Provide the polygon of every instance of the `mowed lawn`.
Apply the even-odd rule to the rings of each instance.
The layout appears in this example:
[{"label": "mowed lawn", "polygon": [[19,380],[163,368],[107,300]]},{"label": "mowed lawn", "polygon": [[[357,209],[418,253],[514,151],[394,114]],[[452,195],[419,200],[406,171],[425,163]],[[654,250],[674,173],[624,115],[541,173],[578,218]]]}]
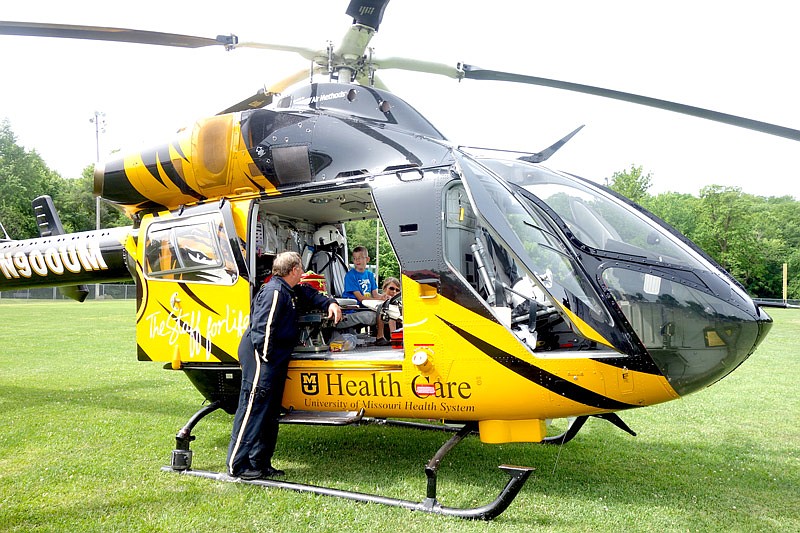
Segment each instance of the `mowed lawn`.
[{"label": "mowed lawn", "polygon": [[[573,441],[562,448],[531,444],[482,445],[476,437],[467,438],[445,458],[439,471],[439,501],[448,507],[481,506],[493,500],[508,478],[496,466],[506,463],[535,467],[535,471],[512,506],[492,523],[473,522],[369,504],[177,475],[160,470],[168,463],[177,431],[202,404],[202,399],[182,373],[164,370],[161,364],[136,361],[133,301],[66,302],[20,302],[0,298],[0,531],[305,531],[428,531],[800,531],[800,348],[800,310],[770,310],[776,324],[763,345],[736,372],[709,389],[667,404],[620,414],[638,436],[632,437],[605,422],[593,418]],[[416,501],[425,498],[424,465],[446,439],[447,435],[373,425],[341,428],[300,426],[282,426],[275,463],[287,471],[289,480]],[[194,432],[194,467],[202,469],[223,470],[232,417],[217,411],[199,423]]]}]

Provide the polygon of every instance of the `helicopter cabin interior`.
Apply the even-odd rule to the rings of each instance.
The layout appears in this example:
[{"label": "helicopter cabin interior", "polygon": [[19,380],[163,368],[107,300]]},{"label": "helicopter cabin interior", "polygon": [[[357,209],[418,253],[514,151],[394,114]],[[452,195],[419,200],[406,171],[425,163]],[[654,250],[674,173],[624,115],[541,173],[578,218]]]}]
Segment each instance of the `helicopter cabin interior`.
[{"label": "helicopter cabin interior", "polygon": [[[335,298],[345,312],[364,311],[355,299],[343,298],[345,276],[350,267],[349,255],[356,246],[372,243],[348,242],[344,224],[348,221],[378,219],[369,187],[356,187],[313,194],[262,200],[253,210],[247,254],[252,262],[249,266],[251,272],[255,272],[254,291],[270,277],[272,261],[277,253],[294,251],[300,254],[304,271],[309,274],[300,282],[308,283]],[[344,329],[334,327],[319,310],[311,310],[300,315],[300,341],[293,355],[294,359],[322,359],[397,360],[403,358],[403,351],[395,349],[403,346],[400,340],[386,346],[375,346],[375,325]],[[399,298],[382,308],[385,316],[391,311],[393,319],[402,320]],[[401,328],[397,336],[403,335]]]},{"label": "helicopter cabin interior", "polygon": [[[501,323],[505,324],[519,339],[539,356],[552,356],[565,351],[586,350],[591,346],[594,351],[589,357],[618,356],[617,352],[602,350],[582,337],[558,312],[543,287],[552,287],[554,273],[549,268],[545,271],[529,273],[522,268],[512,249],[495,235],[475,214],[473,206],[461,181],[454,181],[444,189],[444,252],[447,262],[489,307]],[[526,226],[530,243],[540,243],[539,249],[554,246],[543,232],[537,234],[530,228],[541,227],[540,223]],[[573,287],[574,294],[583,294],[579,287]]]}]

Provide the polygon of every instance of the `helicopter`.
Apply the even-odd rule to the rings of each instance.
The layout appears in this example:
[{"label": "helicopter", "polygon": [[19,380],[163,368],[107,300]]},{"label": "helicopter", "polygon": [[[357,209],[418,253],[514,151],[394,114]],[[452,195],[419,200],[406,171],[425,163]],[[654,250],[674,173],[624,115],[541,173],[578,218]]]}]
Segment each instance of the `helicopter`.
[{"label": "helicopter", "polygon": [[[708,387],[733,371],[753,353],[771,328],[771,318],[720,265],[662,220],[607,188],[541,165],[578,131],[573,132],[542,151],[522,154],[465,148],[446,139],[433,124],[382,84],[380,69],[404,69],[463,80],[490,80],[547,86],[646,105],[800,141],[798,130],[680,104],[601,88],[475,67],[373,56],[368,45],[381,24],[388,0],[351,1],[345,13],[354,20],[340,44],[319,50],[241,41],[233,34],[209,38],[114,28],[0,21],[0,34],[119,41],[190,48],[211,46],[283,50],[301,55],[311,66],[179,132],[175,138],[149,149],[128,153],[95,166],[94,194],[127,213],[133,226],[67,234],[49,197],[35,199],[40,238],[0,242],[0,290],[56,285],[79,302],[86,298],[88,283],[134,280],[136,287],[136,339],[138,360],[162,363],[167,370],[183,372],[207,402],[178,432],[168,472],[322,494],[472,519],[494,519],[510,505],[531,474],[527,467],[500,466],[511,477],[494,502],[468,510],[444,506],[438,501],[436,478],[441,459],[464,438],[476,433],[484,443],[533,442],[561,445],[573,439],[591,417],[606,421],[634,435],[617,413],[673,400]],[[426,464],[426,497],[414,502],[284,481],[231,479],[225,474],[193,468],[192,433],[202,418],[217,410],[235,412],[242,378],[235,352],[249,320],[251,298],[270,271],[271,259],[283,250],[300,252],[309,275],[306,281],[340,299],[351,247],[344,223],[376,219],[382,224],[401,269],[401,295],[376,306],[375,311],[404,325],[389,347],[376,346],[369,332],[358,332],[354,349],[336,351],[336,328],[314,310],[301,317],[301,337],[288,372],[282,422],[336,425],[390,423],[416,429],[434,427],[454,434]],[[561,435],[548,435],[547,421],[565,417],[572,421]],[[298,84],[310,74],[328,75],[330,81]],[[420,419],[444,419],[442,427],[414,421]],[[355,305],[341,298],[345,310]]]}]

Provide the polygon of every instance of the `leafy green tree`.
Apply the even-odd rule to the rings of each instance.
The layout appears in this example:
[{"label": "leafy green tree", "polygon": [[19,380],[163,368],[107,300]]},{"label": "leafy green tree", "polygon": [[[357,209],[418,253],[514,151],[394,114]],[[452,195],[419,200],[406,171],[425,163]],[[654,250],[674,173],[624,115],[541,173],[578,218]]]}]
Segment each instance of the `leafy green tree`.
[{"label": "leafy green tree", "polygon": [[380,280],[384,280],[385,278],[391,276],[400,279],[400,270],[399,263],[383,226],[381,225],[380,237],[379,268],[379,274]]},{"label": "leafy green tree", "polygon": [[63,181],[57,173],[49,169],[36,151],[27,151],[18,144],[7,119],[0,124],[0,219],[11,237],[17,239],[37,237],[38,232],[31,205],[32,200],[45,193],[57,198],[63,187]]},{"label": "leafy green tree", "polygon": [[[32,199],[45,194],[51,196],[64,226],[66,232],[88,231],[96,228],[96,205],[93,193],[93,165],[87,166],[79,179],[64,179],[57,173],[49,169],[39,155],[34,151],[27,151],[17,144],[17,140],[7,120],[0,123],[0,220],[12,238],[21,239],[37,237],[38,231],[31,205]],[[130,225],[131,221],[120,211],[107,203],[101,202],[101,228]]]},{"label": "leafy green tree", "polygon": [[[792,249],[788,254],[787,259],[788,271],[787,294],[788,298],[792,299],[796,299],[800,298],[800,249]],[[782,296],[782,270],[781,273],[781,291],[780,295]]]},{"label": "leafy green tree", "polygon": [[714,185],[702,189],[699,196],[669,192],[649,197],[646,192],[650,184],[650,177],[642,174],[640,167],[632,166],[630,170],[616,173],[609,184],[611,188],[642,205],[693,241],[744,284],[750,293],[760,297],[777,298],[782,295],[782,264],[789,263],[789,298],[800,297],[800,244],[800,210],[795,199],[787,196],[766,198],[742,193],[741,189]]},{"label": "leafy green tree", "polygon": [[800,206],[791,196],[767,198],[767,202],[772,208],[776,225],[775,230],[779,232],[785,245],[784,254],[780,259],[780,292],[776,292],[776,297],[782,297],[782,286],[783,278],[782,265],[785,261],[788,265],[788,298],[795,299],[800,298]]},{"label": "leafy green tree", "polygon": [[[65,180],[65,185],[62,193],[59,198],[54,200],[66,232],[88,231],[96,228],[96,200],[93,194],[93,164],[83,169],[81,178]],[[102,228],[125,226],[130,225],[131,221],[122,212],[106,202],[100,201],[100,223]]]},{"label": "leafy green tree", "polygon": [[[748,287],[753,293],[763,297],[778,298],[782,297],[783,273],[783,263],[791,263],[792,253],[800,243],[800,215],[797,203],[793,198],[785,196],[765,198],[755,196],[752,211],[754,222],[754,231],[760,247],[763,251],[764,265],[764,273],[756,277]],[[790,275],[794,272],[796,278],[800,270],[790,270]]]},{"label": "leafy green tree", "polygon": [[647,209],[682,233],[684,235],[693,240],[693,236],[696,230],[698,205],[700,200],[693,195],[673,192],[666,192],[648,198],[642,205]]},{"label": "leafy green tree", "polygon": [[652,183],[652,177],[650,173],[643,174],[643,167],[632,165],[628,171],[616,172],[613,174],[608,187],[636,203],[642,204],[649,196],[648,191]]},{"label": "leafy green tree", "polygon": [[701,188],[699,218],[696,233],[696,242],[734,276],[746,286],[752,282],[754,277],[762,273],[765,260],[763,248],[758,241],[754,213],[755,198],[750,195],[744,194],[740,188],[714,185]]},{"label": "leafy green tree", "polygon": [[358,220],[345,223],[345,228],[348,248],[351,255],[353,249],[357,246],[365,246],[369,253],[370,258],[374,259],[376,257],[375,253],[376,247],[376,220]]},{"label": "leafy green tree", "polygon": [[800,248],[800,209],[798,209],[798,202],[793,198],[789,196],[784,196],[780,197],[770,197],[765,199],[764,204],[766,208],[772,216],[775,224],[771,230],[779,234],[789,248]]}]

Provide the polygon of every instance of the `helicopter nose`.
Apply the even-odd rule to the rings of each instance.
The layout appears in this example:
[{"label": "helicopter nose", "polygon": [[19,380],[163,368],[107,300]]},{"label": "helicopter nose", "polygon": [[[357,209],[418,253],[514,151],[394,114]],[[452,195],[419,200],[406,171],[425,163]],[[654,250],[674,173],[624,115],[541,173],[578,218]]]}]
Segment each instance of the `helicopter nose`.
[{"label": "helicopter nose", "polygon": [[652,275],[615,267],[606,270],[603,275],[628,322],[658,368],[668,381],[676,393],[682,396],[704,388],[718,381],[735,369],[752,354],[771,328],[773,320],[739,288],[720,275],[705,275],[705,284],[681,282],[677,276],[656,278]]},{"label": "helicopter nose", "polygon": [[657,333],[660,338],[660,346],[652,346],[648,348],[652,357],[675,391],[682,396],[712,385],[733,371],[751,355],[772,327],[772,319],[760,307],[753,305],[753,312],[748,312],[730,305],[723,311],[718,304],[717,309],[707,306],[701,309],[682,309],[680,313],[664,313],[671,318],[662,324]]}]

